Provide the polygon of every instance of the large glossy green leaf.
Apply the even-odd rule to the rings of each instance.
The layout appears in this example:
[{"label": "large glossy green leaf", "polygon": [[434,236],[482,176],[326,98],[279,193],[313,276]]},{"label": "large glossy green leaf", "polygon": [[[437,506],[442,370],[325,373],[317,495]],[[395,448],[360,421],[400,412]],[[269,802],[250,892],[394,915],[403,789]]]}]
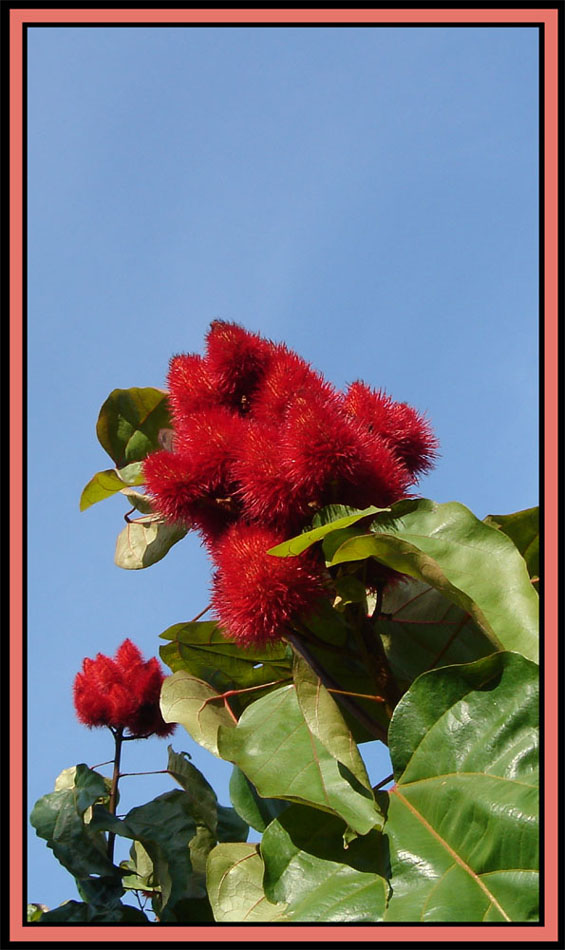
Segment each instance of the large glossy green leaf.
[{"label": "large glossy green leaf", "polygon": [[[282,642],[266,648],[252,647],[245,649],[224,638],[221,629],[215,621],[205,621],[174,624],[159,636],[170,642],[160,648],[160,656],[173,672],[182,670],[206,682],[219,692],[235,689],[247,689],[279,681],[291,675],[292,657],[288,648]],[[263,694],[259,689],[230,697],[230,702],[236,714]]]},{"label": "large glossy green leaf", "polygon": [[139,570],[150,566],[162,559],[168,552],[172,546],[185,537],[188,529],[181,525],[167,522],[152,514],[129,522],[119,534],[116,543],[114,560],[117,566],[129,570]]},{"label": "large glossy green leaf", "polygon": [[269,823],[290,806],[287,801],[261,797],[253,785],[238,766],[234,766],[230,780],[229,788],[231,801],[236,811],[246,823],[260,832],[264,832]]},{"label": "large glossy green leaf", "polygon": [[235,724],[219,695],[208,683],[180,670],[164,680],[161,691],[160,708],[165,721],[179,723],[185,727],[194,740],[216,756],[220,756],[218,749],[218,733],[220,726],[234,728]]},{"label": "large glossy green leaf", "polygon": [[292,805],[267,827],[261,843],[261,853],[265,864],[264,887],[268,899],[288,904],[286,914],[291,920],[310,922],[343,922],[354,923],[379,921],[383,919],[388,891],[389,868],[386,841],[378,831],[372,831],[345,844],[346,825],[336,817],[299,805]]},{"label": "large glossy green leaf", "polygon": [[27,912],[26,916],[27,922],[35,922],[39,920],[44,913],[48,911],[48,907],[45,905],[37,903],[27,903]]},{"label": "large glossy green leaf", "polygon": [[207,883],[209,897],[214,913],[215,920],[220,923],[237,922],[246,923],[285,922],[284,905],[272,903],[265,896],[262,885],[263,865],[257,845],[249,843],[223,843],[216,846],[211,852],[208,858]]},{"label": "large glossy green leaf", "polygon": [[417,678],[394,712],[389,735],[391,755],[397,783],[389,793],[378,793],[388,810],[385,832],[391,848],[392,892],[386,915],[386,921],[500,922],[537,920],[538,909],[538,758],[537,753],[538,693],[538,670],[535,664],[515,653],[499,653],[475,662],[432,671]]},{"label": "large glossy green leaf", "polygon": [[42,924],[69,923],[86,923],[95,924],[118,923],[128,923],[133,925],[148,924],[149,920],[140,909],[120,903],[104,910],[94,907],[88,903],[69,900],[58,907],[43,913],[38,922]]},{"label": "large glossy green leaf", "polygon": [[96,832],[91,825],[85,821],[85,814],[96,802],[103,801],[107,796],[107,786],[104,777],[80,763],[71,775],[71,770],[65,770],[64,780],[60,782],[57,790],[44,796],[36,803],[29,818],[38,836],[45,839],[60,863],[78,879],[88,878],[92,875],[115,878],[116,870],[107,856],[104,837]]},{"label": "large glossy green leaf", "polygon": [[319,740],[332,757],[343,764],[361,785],[370,791],[371,786],[362,757],[336,702],[322,684],[319,678],[302,658],[296,656],[293,673],[299,707],[309,731]]},{"label": "large glossy green leaf", "polygon": [[501,532],[479,520],[464,506],[455,502],[440,504],[424,499],[393,504],[390,514],[376,516],[369,533],[344,541],[331,558],[331,565],[373,557],[390,567],[429,584],[470,614],[491,641],[494,649],[516,650],[536,662],[538,657],[538,597],[531,584],[525,563],[513,542]]},{"label": "large glossy green leaf", "polygon": [[491,641],[467,612],[437,590],[421,581],[408,578],[401,583],[385,592],[383,603],[383,618],[375,622],[375,632],[381,637],[390,666],[398,682],[405,688],[420,674],[435,667],[469,662],[491,654],[494,650]]},{"label": "large glossy green leaf", "polygon": [[238,765],[263,796],[310,804],[327,811],[341,816],[356,833],[363,834],[382,822],[382,817],[377,811],[372,792],[366,789],[345,766],[336,760],[310,731],[299,706],[294,686],[285,686],[257,700],[243,712],[237,727],[227,729],[221,725],[218,734],[218,747],[220,756]]},{"label": "large glossy green leaf", "polygon": [[[312,667],[323,671],[328,685],[348,692],[373,696],[378,692],[371,667],[359,650],[356,623],[350,625],[347,616],[324,601],[315,613],[304,619],[303,625],[306,629],[306,638],[301,638],[296,647],[302,650],[306,647]],[[332,694],[351,733],[356,742],[372,741],[376,738],[384,738],[390,717],[383,703],[357,697],[353,698],[334,693]],[[355,706],[354,712],[351,705]]]},{"label": "large glossy green leaf", "polygon": [[123,819],[119,819],[97,806],[91,823],[94,827],[140,842],[152,861],[156,877],[160,885],[161,897],[160,919],[164,921],[177,921],[175,906],[179,901],[189,899],[202,899],[205,895],[203,876],[193,869],[190,857],[189,843],[197,831],[197,822],[194,816],[194,804],[191,794],[182,790],[172,790],[161,795],[149,803],[132,809]]},{"label": "large glossy green leaf", "polygon": [[151,387],[142,388],[135,387],[128,389],[114,389],[101,408],[96,428],[98,439],[119,469],[129,463],[142,461],[149,453],[160,448],[159,432],[170,428],[171,424],[167,392]]},{"label": "large glossy green leaf", "polygon": [[227,806],[218,805],[218,825],[217,838],[218,842],[246,842],[249,832],[249,824],[240,816],[235,808]]},{"label": "large glossy green leaf", "polygon": [[[362,510],[349,509],[352,513],[320,525],[300,535],[279,544],[268,551],[270,555],[285,557],[298,555],[317,542],[324,539],[327,535],[337,530],[349,527],[363,519],[384,511],[389,511],[389,509],[371,506]],[[336,507],[339,512],[343,506],[333,506],[329,513],[334,514]]]},{"label": "large glossy green leaf", "polygon": [[142,466],[140,462],[134,462],[120,469],[110,469],[96,473],[87,484],[82,492],[79,505],[82,512],[94,504],[112,496],[130,486],[137,486],[143,484]]},{"label": "large glossy green leaf", "polygon": [[125,873],[122,879],[122,885],[127,890],[142,890],[146,892],[160,892],[160,885],[155,874],[152,860],[141,842],[134,840],[130,849],[130,859],[120,862],[120,867]]},{"label": "large glossy green leaf", "polygon": [[531,578],[539,578],[540,567],[539,560],[539,507],[534,507],[506,515],[488,515],[484,520],[486,524],[499,529],[505,534],[512,539],[525,561]]},{"label": "large glossy green leaf", "polygon": [[218,823],[217,797],[212,787],[201,772],[189,761],[187,753],[176,753],[171,746],[168,746],[168,757],[167,770],[191,797],[192,801],[191,811],[197,822],[208,827],[212,834],[216,835]]}]

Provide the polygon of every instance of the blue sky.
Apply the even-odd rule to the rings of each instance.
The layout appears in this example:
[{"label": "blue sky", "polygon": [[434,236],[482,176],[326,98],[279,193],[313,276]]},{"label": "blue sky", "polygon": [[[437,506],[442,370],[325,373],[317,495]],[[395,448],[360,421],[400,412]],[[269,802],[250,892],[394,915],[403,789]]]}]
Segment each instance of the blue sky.
[{"label": "blue sky", "polygon": [[[538,303],[537,30],[529,28],[54,28],[31,28],[28,35],[29,265],[28,368],[29,544],[29,806],[50,790],[59,771],[81,761],[94,765],[111,758],[110,735],[78,725],[72,708],[71,684],[84,656],[113,652],[127,635],[149,656],[158,655],[158,634],[173,623],[189,620],[208,604],[209,564],[197,538],[190,535],[153,568],[132,573],[115,567],[112,552],[127,506],[118,496],[80,514],[78,496],[93,473],[111,465],[95,436],[99,408],[113,388],[163,386],[171,354],[202,351],[207,324],[216,317],[233,320],[294,348],[339,387],[359,378],[428,413],[442,446],[437,469],[420,482],[419,493],[439,501],[460,500],[481,517],[538,504]],[[76,894],[73,881],[30,829],[29,899],[53,907]],[[187,750],[227,805],[230,766],[205,753],[180,727],[171,741],[176,751]],[[123,767],[128,771],[165,768],[167,740],[129,742]],[[172,786],[166,775],[122,779],[120,811],[142,803]],[[374,746],[366,756],[374,782],[387,773],[387,759]]]}]

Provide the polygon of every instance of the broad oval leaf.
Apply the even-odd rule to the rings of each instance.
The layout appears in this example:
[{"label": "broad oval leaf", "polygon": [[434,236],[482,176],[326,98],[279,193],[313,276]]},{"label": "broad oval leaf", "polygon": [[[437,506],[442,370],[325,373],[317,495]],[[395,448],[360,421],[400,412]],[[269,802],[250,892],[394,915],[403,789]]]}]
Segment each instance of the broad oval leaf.
[{"label": "broad oval leaf", "polygon": [[419,675],[436,667],[470,662],[493,653],[492,643],[486,634],[466,611],[428,584],[411,578],[407,579],[385,592],[383,602],[383,616],[375,623],[375,632],[381,637],[392,672],[404,689]]},{"label": "broad oval leaf", "polygon": [[160,708],[165,721],[179,723],[185,727],[194,740],[216,756],[221,757],[218,748],[218,733],[220,726],[234,729],[234,722],[224,705],[219,693],[205,682],[181,670],[166,678],[162,686],[160,700]]},{"label": "broad oval leaf", "polygon": [[281,543],[269,550],[268,554],[282,557],[291,556],[297,556],[315,543],[321,540],[334,531],[348,527],[365,518],[390,509],[371,506],[365,509],[356,511],[353,513],[329,522]]},{"label": "broad oval leaf", "polygon": [[392,506],[390,515],[377,516],[371,526],[371,532],[345,541],[332,556],[331,565],[373,557],[392,568],[429,584],[468,612],[490,639],[495,649],[515,650],[537,662],[538,654],[538,597],[531,584],[525,563],[512,541],[502,533],[480,521],[464,506],[455,502],[440,504],[424,499],[411,502],[401,502]]},{"label": "broad oval leaf", "polygon": [[294,686],[285,686],[257,700],[244,711],[236,728],[219,728],[218,745],[220,756],[238,765],[263,796],[310,804],[321,809],[341,816],[356,833],[363,834],[382,822],[372,792],[363,787],[351,772],[334,758],[310,731],[298,704]]},{"label": "broad oval leaf", "polygon": [[290,679],[292,660],[289,649],[282,642],[261,648],[255,647],[243,648],[225,638],[219,625],[214,621],[201,621],[175,624],[160,634],[160,638],[171,642],[159,648],[161,659],[174,671],[183,670],[207,683],[220,693],[230,690],[250,690],[229,698],[236,714],[264,693],[252,687],[270,688],[268,684],[279,685],[281,680]]},{"label": "broad oval leaf", "polygon": [[171,922],[177,920],[175,905],[188,899],[201,900],[205,895],[204,882],[201,874],[196,873],[192,865],[189,844],[197,832],[197,826],[192,795],[184,790],[174,790],[164,793],[146,804],[131,809],[123,819],[118,819],[100,806],[95,807],[92,822],[93,827],[114,833],[123,837],[141,842],[153,865],[155,876],[160,885],[161,893],[160,919]]},{"label": "broad oval leaf", "polygon": [[372,831],[345,844],[346,825],[334,816],[299,805],[290,805],[286,811],[268,826],[261,843],[261,852],[265,865],[264,888],[268,898],[287,903],[287,916],[293,921],[343,922],[354,923],[379,921],[383,919],[389,887],[387,878],[389,873],[388,852],[385,841],[379,832]]},{"label": "broad oval leaf", "polygon": [[188,759],[187,753],[176,753],[171,746],[168,746],[168,757],[167,770],[173,777],[192,798],[192,811],[197,823],[206,825],[215,836],[217,830],[218,819],[217,806],[217,797],[213,789],[204,776]]},{"label": "broad oval leaf", "polygon": [[301,712],[310,731],[334,758],[345,766],[363,787],[371,792],[371,786],[362,757],[335,701],[308,664],[300,657],[296,655],[293,674],[297,697]]},{"label": "broad oval leaf", "polygon": [[207,888],[215,919],[218,923],[237,922],[244,923],[285,922],[285,905],[270,902],[265,895],[262,885],[263,871],[263,863],[257,845],[249,843],[220,843],[209,853],[207,868]]},{"label": "broad oval leaf", "polygon": [[140,462],[150,453],[160,448],[159,434],[161,430],[171,428],[168,395],[165,391],[151,387],[134,387],[129,389],[116,389],[111,392],[101,408],[96,428],[98,438],[102,446],[113,460],[118,468],[132,462]]},{"label": "broad oval leaf", "polygon": [[473,663],[434,670],[419,677],[397,706],[390,727],[390,750],[397,783],[389,792],[378,795],[388,806],[385,832],[391,847],[392,892],[385,919],[389,921],[416,922],[532,921],[537,919],[538,894],[538,798],[537,777],[538,667],[517,653],[499,653]]},{"label": "broad oval leaf", "polygon": [[60,863],[78,879],[87,879],[92,875],[99,875],[103,878],[115,878],[116,870],[107,856],[105,843],[92,824],[86,821],[85,814],[97,802],[107,800],[108,793],[107,782],[103,776],[81,763],[71,770],[66,770],[59,776],[56,790],[40,798],[35,804],[29,819],[38,836],[45,839]]},{"label": "broad oval leaf", "polygon": [[255,788],[244,773],[238,767],[234,765],[229,785],[230,798],[235,809],[242,819],[253,828],[262,833],[273,819],[289,807],[289,803],[283,800],[271,799],[260,797]]},{"label": "broad oval leaf", "polygon": [[539,552],[539,507],[533,507],[506,515],[489,515],[484,519],[485,523],[500,530],[512,540],[520,552],[526,563],[531,578],[539,578],[540,573]]},{"label": "broad oval leaf", "polygon": [[139,570],[150,566],[162,559],[168,552],[172,546],[186,536],[188,528],[180,525],[163,521],[154,515],[148,515],[128,523],[117,537],[114,560],[117,566],[127,570]]},{"label": "broad oval leaf", "polygon": [[84,511],[94,504],[112,496],[130,486],[138,486],[143,484],[144,479],[140,462],[135,462],[120,469],[110,469],[96,473],[87,484],[82,492],[79,504],[80,510]]}]

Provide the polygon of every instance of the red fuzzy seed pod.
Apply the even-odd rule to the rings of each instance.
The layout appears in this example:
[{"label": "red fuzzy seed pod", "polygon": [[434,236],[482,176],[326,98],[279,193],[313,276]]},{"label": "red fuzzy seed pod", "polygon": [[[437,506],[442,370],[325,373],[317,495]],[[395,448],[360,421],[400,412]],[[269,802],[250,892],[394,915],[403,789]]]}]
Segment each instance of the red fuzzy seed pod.
[{"label": "red fuzzy seed pod", "polygon": [[363,508],[372,505],[384,507],[403,496],[412,479],[407,469],[394,454],[384,439],[370,433],[342,412],[339,401],[335,399],[324,404],[296,400],[289,413],[283,438],[284,448],[284,471],[297,492],[311,499],[310,503],[318,507],[337,502]]},{"label": "red fuzzy seed pod", "polygon": [[[282,437],[282,454],[284,461],[284,472],[296,491],[318,501],[326,497],[328,486],[335,485],[353,475],[360,449],[360,438],[356,427],[342,414],[336,398],[324,403],[297,397],[290,407]],[[335,497],[331,501],[342,500]]]},{"label": "red fuzzy seed pod", "polygon": [[248,520],[264,524],[277,530],[283,537],[295,533],[306,519],[310,520],[314,513],[308,506],[308,498],[298,494],[283,471],[283,460],[280,443],[280,429],[273,425],[250,420],[237,447],[236,458],[231,467],[232,475],[239,486],[238,494],[243,504],[244,514]]},{"label": "red fuzzy seed pod", "polygon": [[275,641],[283,637],[294,619],[313,610],[326,593],[324,584],[325,568],[307,554],[298,557],[279,558],[266,553],[283,538],[274,532],[260,526],[236,524],[227,533],[215,552],[215,561],[218,569],[213,579],[212,604],[227,635],[242,645],[260,645]]},{"label": "red fuzzy seed pod", "polygon": [[234,411],[225,407],[215,407],[202,410],[191,418],[190,423],[178,428],[175,440],[175,451],[189,458],[194,471],[198,472],[199,478],[209,492],[219,488],[224,495],[230,491],[231,474],[230,467],[246,427],[246,420]]},{"label": "red fuzzy seed pod", "polygon": [[164,518],[170,521],[190,526],[194,501],[199,498],[204,490],[201,478],[189,459],[174,452],[163,450],[150,454],[143,462],[143,473],[146,489],[154,499],[156,508]]},{"label": "red fuzzy seed pod", "polygon": [[266,370],[275,347],[273,343],[253,333],[234,323],[218,320],[212,322],[206,338],[206,364],[210,375],[222,396],[241,412],[248,412],[250,401]]},{"label": "red fuzzy seed pod", "polygon": [[303,359],[283,345],[277,345],[274,350],[268,369],[255,395],[251,410],[253,417],[257,420],[275,425],[284,419],[295,399],[300,398],[321,403],[332,400],[336,392],[331,385]]},{"label": "red fuzzy seed pod", "polygon": [[414,475],[427,471],[432,467],[437,456],[438,442],[427,419],[405,403],[396,402],[384,392],[374,390],[359,380],[349,386],[343,401],[344,408],[370,431],[380,435],[387,440],[399,458],[410,472]]},{"label": "red fuzzy seed pod", "polygon": [[77,674],[73,686],[74,704],[78,719],[89,727],[107,726],[115,730],[127,730],[132,737],[144,737],[149,735],[168,736],[175,730],[175,724],[165,722],[160,711],[159,698],[164,675],[156,658],[145,661],[137,647],[127,638],[118,650],[114,659],[98,654],[94,660],[85,658],[81,672]]},{"label": "red fuzzy seed pod", "polygon": [[215,383],[203,358],[197,354],[180,354],[173,357],[170,362],[167,380],[169,395],[169,401],[175,426],[180,426],[195,413],[204,408],[220,405],[221,401],[221,396]]},{"label": "red fuzzy seed pod", "polygon": [[413,476],[391,448],[387,441],[379,436],[360,430],[359,435],[359,452],[355,462],[339,482],[338,495],[344,504],[363,509],[370,506],[386,507],[402,498],[407,496],[408,490],[413,481]]}]

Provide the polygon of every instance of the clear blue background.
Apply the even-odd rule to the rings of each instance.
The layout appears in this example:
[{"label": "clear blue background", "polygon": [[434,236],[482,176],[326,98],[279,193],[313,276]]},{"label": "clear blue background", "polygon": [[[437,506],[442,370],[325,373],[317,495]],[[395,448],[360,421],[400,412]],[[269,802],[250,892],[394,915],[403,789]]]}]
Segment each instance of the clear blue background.
[{"label": "clear blue background", "polygon": [[[537,32],[534,28],[147,28],[31,28],[28,41],[29,83],[29,810],[64,768],[83,761],[93,766],[112,757],[110,734],[79,726],[72,707],[72,683],[84,656],[113,652],[127,635],[149,656],[158,654],[158,634],[173,623],[190,619],[208,604],[209,564],[196,536],[188,536],[160,563],[145,571],[126,572],[113,565],[114,543],[128,505],[118,496],[79,514],[78,496],[93,473],[112,465],[95,438],[97,411],[113,388],[163,386],[171,354],[201,351],[207,326],[216,317],[236,321],[294,348],[340,388],[358,377],[427,412],[441,442],[442,458],[419,492],[438,501],[460,500],[481,517],[537,504],[538,277]],[[77,895],[72,880],[30,828],[29,900],[52,906]],[[188,750],[227,805],[230,766],[205,753],[180,727],[171,742],[177,751]],[[165,768],[167,741],[152,739],[125,746],[125,771]],[[166,775],[122,779],[120,813],[173,786]],[[365,751],[374,783],[387,774],[389,763],[376,744]]]}]

